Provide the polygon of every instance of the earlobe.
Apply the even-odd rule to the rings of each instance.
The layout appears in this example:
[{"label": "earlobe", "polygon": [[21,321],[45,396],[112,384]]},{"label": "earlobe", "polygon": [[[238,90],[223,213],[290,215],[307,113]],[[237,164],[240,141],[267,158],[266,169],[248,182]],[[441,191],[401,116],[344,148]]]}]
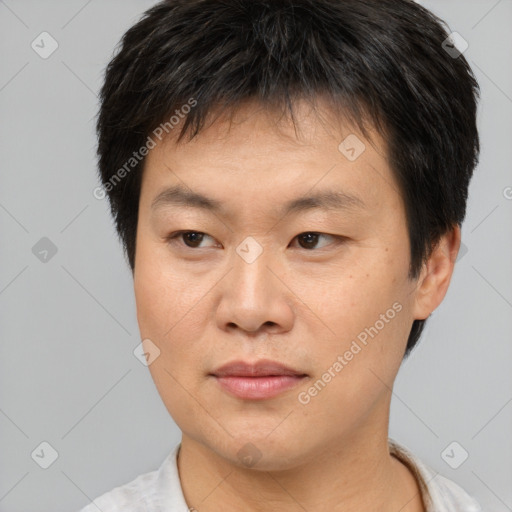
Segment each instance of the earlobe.
[{"label": "earlobe", "polygon": [[457,225],[441,237],[438,243],[433,250],[428,260],[424,265],[417,282],[417,286],[415,291],[414,318],[419,320],[425,319],[440,305],[446,294],[453,272],[461,241],[461,237],[460,226]]}]

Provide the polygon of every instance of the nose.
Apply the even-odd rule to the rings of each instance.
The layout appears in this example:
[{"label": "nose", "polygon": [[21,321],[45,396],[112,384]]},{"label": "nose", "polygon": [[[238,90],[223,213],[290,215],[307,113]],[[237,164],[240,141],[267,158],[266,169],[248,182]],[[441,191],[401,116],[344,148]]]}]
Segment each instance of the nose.
[{"label": "nose", "polygon": [[293,294],[281,279],[282,274],[271,255],[264,251],[256,260],[249,263],[237,254],[234,258],[234,266],[223,280],[219,290],[221,294],[216,314],[218,327],[224,330],[240,330],[254,335],[263,332],[270,334],[282,333],[291,330],[294,321]]}]

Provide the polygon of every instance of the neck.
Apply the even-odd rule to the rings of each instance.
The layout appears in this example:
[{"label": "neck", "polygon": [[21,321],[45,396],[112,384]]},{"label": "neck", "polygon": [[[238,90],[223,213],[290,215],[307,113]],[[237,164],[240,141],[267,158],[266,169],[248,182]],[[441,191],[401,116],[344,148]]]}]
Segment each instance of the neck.
[{"label": "neck", "polygon": [[306,510],[322,510],[350,512],[369,510],[412,512],[423,512],[423,508],[416,480],[405,466],[389,454],[387,434],[387,429],[380,435],[376,432],[359,432],[337,442],[335,446],[327,445],[310,456],[306,456],[303,463],[284,470],[266,471],[244,468],[222,457],[207,447],[184,434],[182,440],[178,462],[181,483],[185,498],[190,508],[199,512],[212,512],[216,511],[231,512],[242,510],[249,512],[261,512],[271,510],[294,512]]}]

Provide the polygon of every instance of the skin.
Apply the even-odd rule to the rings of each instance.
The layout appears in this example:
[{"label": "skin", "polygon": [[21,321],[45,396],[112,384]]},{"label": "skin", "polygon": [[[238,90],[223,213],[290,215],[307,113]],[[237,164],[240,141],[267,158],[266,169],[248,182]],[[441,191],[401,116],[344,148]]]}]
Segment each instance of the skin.
[{"label": "skin", "polygon": [[[403,202],[387,160],[384,142],[373,132],[374,145],[347,123],[333,118],[320,100],[316,112],[298,100],[295,105],[297,132],[288,117],[278,117],[251,102],[238,109],[231,123],[222,116],[192,139],[176,143],[173,132],[148,153],[141,188],[134,280],[138,321],[142,339],[150,339],[161,351],[149,368],[165,406],[183,433],[178,466],[186,503],[200,512],[227,511],[350,511],[415,512],[424,510],[416,480],[405,466],[389,454],[387,443],[391,390],[402,360],[413,319],[425,319],[441,303],[447,291],[460,243],[459,227],[445,234],[415,281],[408,279],[410,252]],[[268,400],[242,400],[226,393],[210,374],[225,363],[236,360],[255,361],[263,358],[279,361],[308,375],[296,387]],[[372,326],[397,302],[402,309],[305,405],[297,397],[317,382],[365,328]],[[315,209],[282,216],[278,210],[286,201],[322,190],[344,191],[360,198],[366,207],[330,211]],[[153,211],[150,204],[162,189],[177,184],[222,202],[226,211],[222,214],[188,206],[167,204]],[[352,163],[338,149],[339,143],[352,133],[366,144],[366,150]],[[247,263],[235,250],[250,235],[264,251],[253,263]],[[182,236],[170,241],[168,235],[183,230],[207,234],[198,242]],[[257,460],[250,468],[240,457],[251,449]],[[297,235],[306,233],[327,234],[307,243]]]}]

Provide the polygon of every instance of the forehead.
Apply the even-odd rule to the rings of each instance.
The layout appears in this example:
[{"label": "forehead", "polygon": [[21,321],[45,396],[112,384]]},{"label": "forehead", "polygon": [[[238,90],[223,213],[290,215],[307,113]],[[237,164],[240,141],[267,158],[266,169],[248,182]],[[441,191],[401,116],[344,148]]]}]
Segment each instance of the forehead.
[{"label": "forehead", "polygon": [[150,151],[146,159],[143,180],[143,195],[151,195],[144,200],[153,211],[166,206],[192,206],[221,212],[224,202],[231,201],[247,207],[247,201],[274,204],[280,213],[304,211],[316,206],[320,207],[344,209],[348,212],[380,205],[386,195],[396,195],[399,191],[386,159],[384,143],[375,131],[371,132],[372,140],[368,140],[346,121],[334,116],[320,106],[315,109],[303,103],[294,107],[295,120],[280,117],[256,104],[248,104],[228,118],[219,117],[191,140],[176,141],[178,128]]}]

